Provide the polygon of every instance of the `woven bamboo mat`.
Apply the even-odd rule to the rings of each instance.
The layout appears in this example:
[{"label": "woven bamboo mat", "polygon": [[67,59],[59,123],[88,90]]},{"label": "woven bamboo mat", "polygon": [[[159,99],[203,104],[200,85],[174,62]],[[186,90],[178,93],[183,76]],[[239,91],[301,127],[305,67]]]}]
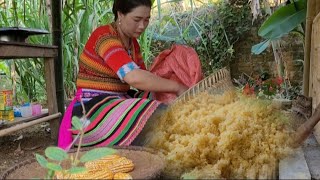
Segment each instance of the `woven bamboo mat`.
[{"label": "woven bamboo mat", "polygon": [[[115,146],[111,148],[117,149],[117,154],[118,154],[132,160],[135,166],[134,170],[128,173],[135,179],[155,179],[159,177],[164,167],[164,162],[158,155],[154,154],[153,150],[147,148],[135,146],[121,147]],[[31,179],[40,178],[40,179],[44,178],[46,174],[46,170],[39,165],[36,161],[35,158],[31,158],[12,167],[8,169],[0,175],[0,179]],[[88,150],[93,148],[83,148],[81,152],[83,153]],[[69,165],[62,164],[63,168]],[[74,150],[69,153],[75,153]]]},{"label": "woven bamboo mat", "polygon": [[232,83],[230,73],[226,68],[221,68],[196,84],[181,95],[171,104],[174,104],[180,101],[186,101],[193,97],[197,94],[206,91],[211,94],[221,94],[227,90],[231,90],[234,89],[234,85]]}]

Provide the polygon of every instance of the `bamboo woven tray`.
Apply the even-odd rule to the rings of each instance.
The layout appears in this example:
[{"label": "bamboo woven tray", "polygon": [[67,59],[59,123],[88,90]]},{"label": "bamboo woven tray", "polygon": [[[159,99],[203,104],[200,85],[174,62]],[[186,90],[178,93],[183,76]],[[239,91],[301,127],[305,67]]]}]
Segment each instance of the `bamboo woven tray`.
[{"label": "bamboo woven tray", "polygon": [[[164,162],[159,156],[155,154],[153,150],[147,148],[135,146],[130,146],[126,147],[112,147],[118,150],[118,154],[132,160],[135,166],[134,170],[128,173],[135,179],[154,179],[159,177],[164,167]],[[18,164],[10,168],[3,173],[0,177],[0,179],[30,179],[39,178],[41,179],[45,177],[46,171],[44,168],[40,167],[40,165],[36,161],[34,157],[28,160]],[[93,148],[83,148],[82,151],[83,152]],[[70,152],[73,153],[75,152]]]},{"label": "bamboo woven tray", "polygon": [[197,94],[206,91],[211,94],[220,94],[226,91],[226,90],[230,90],[234,88],[234,86],[232,83],[230,73],[226,68],[221,68],[196,84],[181,95],[171,104],[174,104],[179,101],[184,101],[188,100],[193,97]]}]

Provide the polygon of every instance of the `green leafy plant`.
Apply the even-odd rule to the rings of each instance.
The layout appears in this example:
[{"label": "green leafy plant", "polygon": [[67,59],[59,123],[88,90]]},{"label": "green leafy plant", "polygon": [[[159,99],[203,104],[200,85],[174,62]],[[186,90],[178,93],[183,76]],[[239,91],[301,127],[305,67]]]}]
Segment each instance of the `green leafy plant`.
[{"label": "green leafy plant", "polygon": [[[228,3],[221,0],[204,2],[193,0],[179,0],[165,1],[156,0],[152,9],[152,22],[144,34],[140,37],[141,49],[147,66],[151,64],[153,59],[158,53],[166,48],[170,47],[169,43],[183,43],[195,48],[199,55],[205,73],[210,74],[214,69],[225,65],[233,58],[234,48],[234,44],[250,29],[251,23],[251,18],[249,10],[249,4],[244,0],[236,1],[238,4]],[[93,1],[73,0],[73,1],[63,1],[62,23],[63,35],[63,58],[64,90],[66,98],[72,98],[76,89],[75,83],[78,70],[78,60],[84,46],[90,34],[97,26],[109,23],[113,21],[112,5],[114,1]],[[9,0],[4,0],[3,4],[0,8],[0,27],[5,27],[16,26],[50,30],[50,9],[47,3],[51,1],[39,0],[25,1],[19,3]],[[38,59],[15,61],[17,73],[17,96],[22,98],[22,101],[35,101],[43,103],[46,102],[46,94],[43,86],[44,82],[43,75],[43,62]],[[29,39],[31,43],[38,44],[51,44],[51,35],[45,35],[43,36],[33,36]],[[181,2],[187,3],[190,8],[185,11],[181,11]],[[168,32],[178,32],[171,37],[166,36]]]},{"label": "green leafy plant", "polygon": [[[47,179],[53,179],[56,171],[59,171],[63,173],[61,174],[73,174],[82,172],[87,171],[85,167],[80,164],[82,164],[89,161],[93,161],[101,158],[108,155],[113,154],[116,152],[114,149],[105,147],[101,148],[96,148],[89,151],[84,154],[79,158],[79,154],[81,145],[79,145],[76,153],[75,156],[74,156],[62,149],[57,147],[50,147],[46,148],[45,153],[45,157],[39,154],[36,154],[36,159],[37,161],[40,165],[48,170],[47,172],[48,172],[46,176]],[[80,137],[80,141],[81,143],[83,132],[83,130],[82,123],[79,118],[73,116],[72,123],[75,128],[75,129],[80,130],[81,135]],[[65,168],[61,166],[62,162],[69,162],[71,166],[70,168],[66,169]]]},{"label": "green leafy plant", "polygon": [[[14,61],[7,60],[8,67],[7,65],[8,71],[9,71],[15,74],[15,77],[11,77],[16,81],[16,97],[19,97],[19,101],[26,102],[36,101],[42,103],[46,101],[44,83],[43,62],[39,59],[35,58],[33,59]],[[16,1],[3,0],[3,5],[0,9],[0,27],[10,27],[15,26],[49,30],[48,29],[48,16],[43,11],[46,6],[44,5],[44,1],[24,1],[23,3],[19,3]],[[48,44],[51,40],[48,35],[42,35],[40,36],[32,36],[28,39],[28,43]],[[34,9],[38,9],[38,13],[34,13]]]},{"label": "green leafy plant", "polygon": [[283,88],[283,81],[281,77],[278,77],[274,78],[268,79],[264,81],[263,81],[260,79],[259,78],[256,82],[256,85],[258,89],[257,97],[258,96],[260,98],[265,98],[269,99],[274,98],[278,93],[279,95],[283,94],[284,89]]},{"label": "green leafy plant", "polygon": [[306,18],[307,2],[306,0],[293,0],[292,3],[283,6],[276,10],[271,16],[267,18],[261,26],[258,32],[258,35],[265,39],[264,41],[252,46],[251,52],[255,54],[259,54],[263,52],[270,45],[272,41],[279,39],[291,32],[295,32],[300,34],[304,37],[303,27],[301,32],[299,29],[302,23],[304,23]]},{"label": "green leafy plant", "polygon": [[281,77],[270,77],[269,73],[264,72],[259,75],[259,76],[255,77],[251,77],[245,74],[242,74],[238,79],[234,79],[234,81],[238,86],[238,88],[242,94],[252,96],[254,96],[260,99],[291,99],[289,100],[295,99],[300,92],[302,87],[298,86],[292,86],[287,84],[289,84],[286,79],[284,79]]},{"label": "green leafy plant", "polygon": [[[62,20],[63,38],[63,61],[64,87],[65,97],[72,97],[76,89],[75,81],[76,79],[78,68],[78,60],[85,43],[93,29],[94,29],[99,25],[106,24],[112,21],[113,19],[112,7],[113,1],[91,1],[76,0],[72,1],[64,1],[63,4]],[[0,8],[0,27],[10,27],[15,26],[47,30],[51,32],[50,21],[51,23],[50,14],[51,14],[49,6],[50,1],[39,0],[25,1],[22,3],[18,3],[18,1],[6,0],[2,0]],[[43,105],[46,100],[46,94],[44,86],[43,61],[35,58],[34,59],[15,61],[15,67],[17,83],[17,97],[22,97],[21,101],[27,102],[34,101],[41,102]],[[27,40],[32,44],[51,44],[51,35],[32,36]],[[10,71],[10,67],[4,71]]]},{"label": "green leafy plant", "polygon": [[155,26],[153,26],[151,27],[146,29],[144,33],[142,34],[141,35],[138,40],[139,40],[139,44],[141,49],[142,49],[142,55],[145,63],[148,68],[152,63],[151,56],[152,58],[151,45],[152,41],[152,37],[155,31]]},{"label": "green leafy plant", "polygon": [[152,52],[155,54],[160,52],[174,43],[185,44],[195,49],[198,54],[201,61],[203,72],[207,75],[212,73],[216,69],[227,65],[234,59],[234,45],[244,34],[250,30],[251,22],[250,9],[248,3],[244,1],[236,4],[224,1],[212,2],[207,4],[203,2],[202,6],[195,6],[195,1],[190,1],[191,8],[183,11],[171,11],[173,2],[171,2],[170,7],[161,12],[161,18],[157,20],[155,24],[151,24],[150,26],[157,26],[156,31],[153,36],[153,41],[151,45]]},{"label": "green leafy plant", "polygon": [[[83,115],[81,119],[76,116],[72,118],[72,122],[73,130],[78,130],[79,133],[67,149],[70,149],[73,145],[75,141],[79,138],[79,145],[75,154],[74,155],[60,148],[56,147],[50,147],[46,148],[45,153],[45,157],[39,154],[35,154],[37,162],[39,163],[39,165],[47,169],[46,179],[53,179],[56,171],[60,172],[64,175],[69,174],[74,174],[84,172],[87,170],[83,165],[83,163],[96,160],[109,155],[116,153],[116,150],[108,147],[95,148],[85,153],[79,158],[80,150],[85,128],[89,125],[90,121],[86,117],[83,102],[81,102],[83,109]],[[62,166],[62,162],[68,162],[71,166],[67,169]]]},{"label": "green leafy plant", "polygon": [[[304,40],[304,25],[306,18],[307,4],[307,0],[291,0],[283,3],[278,7],[274,8],[276,9],[272,14],[270,7],[265,7],[266,12],[270,15],[263,23],[259,29],[258,35],[264,39],[263,41],[251,47],[251,52],[256,55],[260,54],[264,51],[271,45],[273,50],[274,58],[276,65],[276,70],[277,76],[281,77],[284,79],[286,78],[286,74],[288,74],[288,62],[283,58],[282,54],[281,43],[280,39],[291,33],[294,33],[300,35],[296,37],[302,37],[301,41]],[[283,87],[283,91],[280,95],[286,98],[293,99],[296,95],[299,88],[297,87],[292,87],[289,81],[284,81]],[[265,93],[260,92],[260,95],[265,95]]]},{"label": "green leafy plant", "polygon": [[254,83],[250,83],[248,82],[244,85],[242,89],[242,93],[245,95],[253,95],[260,99],[273,99],[277,96],[281,96],[281,95],[283,92],[281,85],[278,80],[280,79],[278,78],[273,78],[275,79],[270,79],[263,81],[261,79],[257,79]]}]

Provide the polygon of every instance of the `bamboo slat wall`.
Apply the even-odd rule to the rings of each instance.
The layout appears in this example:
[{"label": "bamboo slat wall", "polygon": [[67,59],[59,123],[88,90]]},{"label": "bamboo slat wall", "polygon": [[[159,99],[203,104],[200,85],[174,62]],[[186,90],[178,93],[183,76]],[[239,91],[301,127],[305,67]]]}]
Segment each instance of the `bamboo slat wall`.
[{"label": "bamboo slat wall", "polygon": [[317,0],[308,0],[307,5],[306,25],[305,30],[305,40],[304,57],[304,61],[303,88],[303,93],[305,96],[309,96],[310,86],[310,59],[311,45],[312,25],[314,19],[317,14],[316,12],[316,8],[317,4],[320,4],[320,3],[317,3]]},{"label": "bamboo slat wall", "polygon": [[[318,15],[314,18],[312,26],[311,42],[310,57],[310,73],[309,78],[310,76],[309,83],[310,83],[309,90],[309,94],[312,98],[312,103],[313,111],[320,102],[320,14],[319,12]],[[315,127],[314,131],[314,135],[316,136],[318,142],[320,143],[320,123],[318,123]],[[320,9],[316,8],[318,13]],[[320,1],[316,3],[320,5]]]}]

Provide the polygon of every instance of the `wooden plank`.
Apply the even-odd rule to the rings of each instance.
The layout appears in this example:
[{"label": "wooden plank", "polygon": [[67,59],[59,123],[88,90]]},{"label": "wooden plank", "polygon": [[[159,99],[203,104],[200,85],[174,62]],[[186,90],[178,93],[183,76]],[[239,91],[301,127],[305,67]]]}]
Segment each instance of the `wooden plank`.
[{"label": "wooden plank", "polygon": [[[47,97],[47,102],[48,110],[49,114],[53,114],[58,112],[57,103],[56,92],[55,77],[54,62],[54,58],[45,58],[44,64],[45,74],[45,78]],[[58,137],[58,133],[60,121],[58,118],[56,121],[52,121],[50,122],[51,134],[52,139],[57,139]]]},{"label": "wooden plank", "polygon": [[310,92],[310,70],[312,66],[310,66],[311,48],[312,50],[311,43],[312,45],[311,39],[312,41],[312,28],[313,24],[312,22],[314,18],[317,14],[315,12],[316,0],[308,0],[307,3],[307,14],[306,18],[305,37],[304,56],[304,60],[303,79],[303,95],[308,96],[310,95],[309,90]]},{"label": "wooden plank", "polygon": [[[319,60],[320,56],[320,35],[319,37],[320,29],[320,14],[319,14],[314,18],[312,28],[311,53],[310,60],[310,86],[309,90],[310,89],[309,93],[312,98],[312,105],[313,111],[316,107],[320,102],[320,72],[320,64]],[[320,123],[319,123],[315,126],[314,130],[314,134],[318,142],[320,142]]]},{"label": "wooden plank", "polygon": [[313,179],[320,179],[320,146],[312,133],[306,140],[303,144],[302,148],[304,153],[305,158],[310,172],[312,180]]},{"label": "wooden plank", "polygon": [[45,81],[46,85],[47,99],[48,103],[47,103],[49,115],[50,114],[58,112],[57,105],[56,96],[56,92],[55,79],[54,81],[55,76],[54,63],[54,58],[45,58],[44,64],[45,74]]},{"label": "wooden plank", "polygon": [[303,148],[305,156],[306,161],[308,165],[312,179],[320,179],[320,146],[308,146],[310,147],[305,147]]},{"label": "wooden plank", "polygon": [[51,120],[59,119],[61,117],[61,113],[55,113],[57,114],[53,114],[39,119],[35,120],[20,124],[13,126],[12,127],[1,130],[0,131],[0,137],[7,135],[14,132],[31,126],[44,122]]},{"label": "wooden plank", "polygon": [[320,2],[317,0],[316,0],[316,5],[315,10],[316,14],[318,12],[320,12]]},{"label": "wooden plank", "polygon": [[311,179],[311,175],[308,168],[307,163],[305,159],[303,151],[301,148],[297,148],[294,153],[290,156],[280,161],[279,166],[279,179]]},{"label": "wooden plank", "polygon": [[22,123],[27,122],[40,118],[47,116],[48,116],[48,112],[43,112],[39,115],[30,117],[18,117],[17,119],[17,117],[13,120],[15,121],[6,121],[4,124],[0,125],[0,129],[6,128],[14,125]]},{"label": "wooden plank", "polygon": [[0,59],[8,59],[27,58],[35,58],[39,57],[40,58],[49,57],[53,57],[57,56],[58,52],[57,47],[55,46],[39,45],[35,45],[26,43],[22,43],[10,42],[0,41]]}]

